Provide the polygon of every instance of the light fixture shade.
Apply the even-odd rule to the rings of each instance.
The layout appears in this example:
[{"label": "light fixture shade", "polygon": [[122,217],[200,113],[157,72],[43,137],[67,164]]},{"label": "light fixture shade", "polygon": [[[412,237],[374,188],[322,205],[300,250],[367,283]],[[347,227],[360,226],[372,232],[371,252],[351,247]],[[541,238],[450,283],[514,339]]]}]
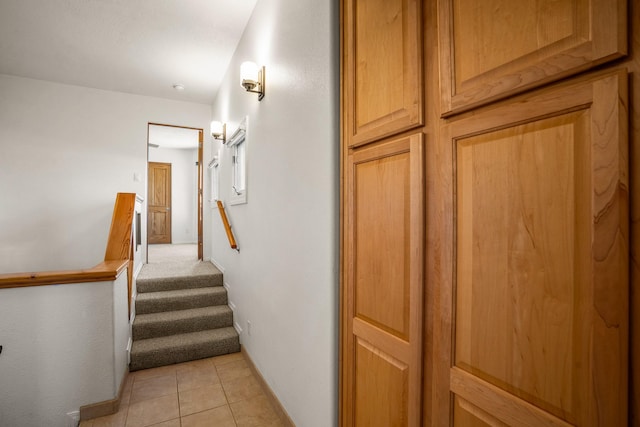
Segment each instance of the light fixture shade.
[{"label": "light fixture shade", "polygon": [[211,128],[211,133],[212,137],[216,140],[221,140],[223,144],[226,143],[226,124],[218,121],[212,121],[210,126]]},{"label": "light fixture shade", "polygon": [[249,90],[254,88],[258,83],[259,78],[258,76],[259,72],[259,68],[254,62],[246,61],[241,64],[240,75],[241,73],[241,84],[245,89]]},{"label": "light fixture shade", "polygon": [[221,122],[217,121],[212,121],[211,124],[211,133],[214,137],[218,137],[222,135],[223,131],[223,125]]}]

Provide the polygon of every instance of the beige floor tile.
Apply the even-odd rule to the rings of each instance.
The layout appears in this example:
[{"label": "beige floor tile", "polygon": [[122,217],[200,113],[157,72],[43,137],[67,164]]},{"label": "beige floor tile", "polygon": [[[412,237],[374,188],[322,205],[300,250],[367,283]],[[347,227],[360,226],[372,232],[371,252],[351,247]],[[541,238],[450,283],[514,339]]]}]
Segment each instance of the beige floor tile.
[{"label": "beige floor tile", "polygon": [[239,378],[253,375],[245,360],[243,359],[230,362],[222,365],[216,366],[217,371],[220,379],[223,383],[234,380]]},{"label": "beige floor tile", "polygon": [[240,360],[244,360],[244,357],[242,353],[238,352],[239,353],[232,353],[212,358],[213,363],[217,366]]},{"label": "beige floor tile", "polygon": [[130,405],[127,417],[126,427],[135,427],[148,426],[162,422],[172,420],[179,418],[178,398],[177,393],[175,394],[146,400]]},{"label": "beige floor tile", "polygon": [[181,422],[180,418],[176,418],[176,419],[171,420],[152,425],[152,426],[149,427],[181,427]]},{"label": "beige floor tile", "polygon": [[228,405],[225,405],[220,407],[190,415],[182,418],[182,427],[237,427],[231,411]]},{"label": "beige floor tile", "polygon": [[209,386],[187,390],[179,392],[179,403],[181,416],[184,416],[211,409],[228,404],[223,390],[221,384],[216,384]]},{"label": "beige floor tile", "polygon": [[136,380],[133,385],[130,400],[130,404],[153,398],[177,393],[177,382],[175,374],[170,374],[164,376],[154,377],[143,380]]},{"label": "beige floor tile", "polygon": [[161,376],[165,376],[171,374],[175,374],[176,369],[176,365],[168,365],[165,366],[154,368],[137,371],[130,373],[134,377],[134,381],[141,380],[149,379],[155,377]]},{"label": "beige floor tile", "polygon": [[265,396],[258,396],[253,398],[233,403],[230,406],[238,427],[267,427],[284,426],[280,419]]},{"label": "beige floor tile", "polygon": [[229,403],[231,403],[251,398],[263,394],[263,390],[255,376],[251,375],[251,376],[242,377],[232,380],[223,382],[223,387],[225,394]]},{"label": "beige floor tile", "polygon": [[221,383],[214,367],[212,366],[207,366],[193,367],[195,366],[185,367],[177,371],[177,377],[178,391],[183,391]]},{"label": "beige floor tile", "polygon": [[212,358],[205,358],[207,359],[202,359],[191,361],[181,363],[176,365],[176,372],[182,369],[197,368],[209,368],[214,366]]},{"label": "beige floor tile", "polygon": [[119,411],[115,414],[110,415],[97,418],[93,419],[92,427],[125,427],[126,420],[128,411],[128,405],[120,405]]}]

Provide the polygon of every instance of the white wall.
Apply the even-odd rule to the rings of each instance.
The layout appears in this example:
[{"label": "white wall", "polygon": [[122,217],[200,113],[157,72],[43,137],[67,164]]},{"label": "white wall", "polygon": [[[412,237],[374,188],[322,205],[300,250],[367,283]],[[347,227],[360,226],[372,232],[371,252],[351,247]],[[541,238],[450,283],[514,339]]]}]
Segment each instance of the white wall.
[{"label": "white wall", "polygon": [[197,172],[198,168],[196,164],[198,157],[197,149],[183,149],[157,148],[149,147],[149,161],[168,163],[172,164],[171,176],[172,180],[171,210],[172,214],[172,243],[176,244],[189,243],[197,243]]},{"label": "white wall", "polygon": [[[229,248],[217,211],[213,211],[212,261],[223,268],[231,302],[235,305],[235,320],[242,329],[241,341],[274,392],[296,424],[304,427],[337,425],[338,257],[339,108],[338,103],[338,1],[322,2],[311,0],[259,0],[238,47],[213,107],[212,119],[228,122],[228,129],[233,130],[245,115],[249,116],[248,143],[248,204],[227,206],[227,212],[240,248],[239,254]],[[239,83],[239,65],[247,59],[266,66],[266,97],[259,102],[256,95],[244,92]],[[228,202],[230,195],[230,149],[221,147],[221,200]],[[207,145],[205,165],[221,145]],[[250,336],[247,329],[247,321],[252,323]]]},{"label": "white wall", "polygon": [[[161,99],[53,83],[4,75],[0,75],[0,273],[24,271],[88,268],[103,260],[116,192],[133,192],[146,195],[147,127],[149,122],[204,128],[208,134],[211,107],[207,105]],[[143,223],[143,236],[146,232],[146,217]],[[139,177],[139,181],[134,180],[134,173]]]},{"label": "white wall", "polygon": [[125,269],[115,282],[103,282],[6,289],[0,289],[0,344],[4,346],[0,358],[0,425],[27,427],[67,427],[70,419],[66,414],[77,410],[84,405],[115,398],[127,365],[126,349],[128,332],[126,296],[127,290],[127,275]]},{"label": "white wall", "polygon": [[[116,192],[133,192],[146,196],[147,154],[147,126],[151,122],[208,129],[211,109],[209,105],[181,102],[0,75],[0,273],[87,268],[103,261]],[[113,398],[127,361],[122,349],[128,339],[129,331],[116,328],[111,320],[105,321],[106,312],[114,309],[126,324],[126,291],[113,294],[111,287],[89,284],[38,287],[0,291],[0,345],[4,346],[0,361],[0,426],[63,426],[60,416],[83,405]],[[146,209],[143,209],[142,234],[146,245]],[[211,210],[205,210],[205,233],[209,230]],[[106,338],[112,342],[111,348],[104,347]],[[208,244],[205,248],[205,257],[209,256]]]}]

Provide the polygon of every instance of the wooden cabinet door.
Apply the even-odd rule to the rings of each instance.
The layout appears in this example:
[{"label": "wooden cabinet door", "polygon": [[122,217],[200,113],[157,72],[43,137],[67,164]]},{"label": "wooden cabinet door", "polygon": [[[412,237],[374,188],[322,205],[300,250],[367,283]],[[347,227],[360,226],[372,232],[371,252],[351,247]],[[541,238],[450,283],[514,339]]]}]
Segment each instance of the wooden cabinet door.
[{"label": "wooden cabinet door", "polygon": [[171,163],[149,162],[148,209],[148,244],[171,243]]},{"label": "wooden cabinet door", "polygon": [[418,0],[345,0],[343,38],[345,70],[344,89],[346,116],[347,145],[355,146],[419,126],[423,123],[421,16]]},{"label": "wooden cabinet door", "polygon": [[422,133],[349,151],[346,167],[346,188],[343,297],[342,304],[342,425],[363,427],[382,426],[419,426],[421,422],[421,407],[424,239],[424,175]]},{"label": "wooden cabinet door", "polygon": [[556,87],[454,119],[444,125],[443,144],[451,145],[453,164],[451,177],[453,274],[448,285],[438,289],[437,316],[442,322],[436,329],[434,343],[439,372],[447,372],[446,376],[435,375],[439,405],[433,406],[435,425],[472,426],[498,425],[519,426],[622,426],[627,424],[629,247],[628,210],[627,73],[619,72]]},{"label": "wooden cabinet door", "polygon": [[627,33],[626,0],[439,0],[439,22],[441,70],[442,111],[445,115],[463,110],[574,74],[596,65],[624,55],[627,50]]}]

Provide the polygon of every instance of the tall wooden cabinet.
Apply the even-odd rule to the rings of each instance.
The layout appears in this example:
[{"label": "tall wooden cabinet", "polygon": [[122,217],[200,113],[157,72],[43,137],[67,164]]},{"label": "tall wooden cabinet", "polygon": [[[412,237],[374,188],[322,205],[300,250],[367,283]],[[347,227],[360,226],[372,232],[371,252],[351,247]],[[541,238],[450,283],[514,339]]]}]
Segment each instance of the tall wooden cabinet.
[{"label": "tall wooden cabinet", "polygon": [[640,236],[634,219],[640,217],[640,204],[630,206],[630,190],[640,199],[638,188],[640,154],[629,147],[640,142],[639,37],[633,36],[628,50],[628,35],[640,32],[640,0],[520,0],[341,0],[342,126],[340,425],[345,426],[611,426],[640,425],[638,418],[640,295],[636,258]]}]

